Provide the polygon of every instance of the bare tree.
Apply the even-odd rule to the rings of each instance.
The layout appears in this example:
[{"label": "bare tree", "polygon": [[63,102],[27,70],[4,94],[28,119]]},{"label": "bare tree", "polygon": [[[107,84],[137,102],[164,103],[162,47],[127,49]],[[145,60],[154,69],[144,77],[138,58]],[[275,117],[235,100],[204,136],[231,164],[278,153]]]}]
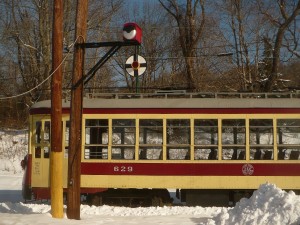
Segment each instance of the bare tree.
[{"label": "bare tree", "polygon": [[[139,19],[139,23],[143,28],[143,43],[142,50],[143,54],[147,56],[147,70],[145,74],[141,78],[142,82],[141,83],[144,88],[156,86],[161,87],[159,86],[164,85],[157,82],[161,78],[164,68],[164,62],[163,58],[166,54],[167,46],[168,29],[167,30],[166,20],[164,16],[164,12],[158,4],[152,5],[148,2],[143,5],[143,17]],[[154,13],[157,16],[153,17]]]},{"label": "bare tree", "polygon": [[[113,20],[122,8],[123,0],[105,0],[101,1],[93,0],[89,2],[89,8],[87,33],[87,42],[103,42],[107,41],[120,40],[121,35],[118,36],[114,33],[121,34],[122,28],[116,29],[112,24]],[[114,78],[113,69],[111,65],[112,58],[107,63],[103,65],[101,69],[98,70],[93,79],[91,79],[85,87],[90,89],[88,90],[93,92],[106,91],[107,89],[106,87],[112,86]],[[86,49],[86,59],[85,63],[86,73],[91,69],[110,48],[98,48],[96,49]]]},{"label": "bare tree", "polygon": [[[50,94],[50,83],[51,69],[51,52],[52,20],[52,0],[2,0],[0,12],[0,36],[1,40],[0,47],[0,61],[2,56],[5,56],[5,61],[6,68],[0,68],[0,78],[4,80],[8,85],[4,85],[5,88],[1,88],[1,97],[15,95],[22,93],[29,93],[17,98],[11,104],[16,111],[15,105],[19,105],[19,102],[24,102],[23,107],[28,108],[36,101],[49,98]],[[89,20],[87,21],[89,28],[89,40],[97,42],[100,41],[99,36],[106,36],[110,33],[104,33],[101,24],[105,24],[109,30],[111,18],[119,10],[122,0],[105,0],[101,1],[93,0],[89,0]],[[65,48],[66,52],[73,50],[67,48],[76,40],[73,40],[74,35],[75,9],[74,0],[64,0],[64,28]],[[72,59],[71,58],[63,64],[64,70],[64,88],[70,88],[70,83]],[[23,121],[27,117],[23,114]],[[87,69],[90,65],[91,64],[87,64]],[[87,60],[87,63],[92,63]]]},{"label": "bare tree", "polygon": [[194,61],[196,54],[195,50],[200,40],[204,30],[205,20],[205,7],[204,0],[196,0],[194,1],[190,0],[186,0],[186,4],[181,4],[174,0],[158,0],[162,6],[175,20],[178,28],[179,34],[179,41],[184,59],[185,59],[186,70],[188,86],[189,89],[194,90],[196,87],[194,69]]},{"label": "bare tree", "polygon": [[288,27],[287,31],[284,37],[284,40],[283,45],[292,55],[293,56],[297,56],[295,57],[300,58],[300,52],[299,48],[300,40],[300,29],[299,22],[296,18],[292,23],[290,27]]},{"label": "bare tree", "polygon": [[[234,55],[233,60],[236,68],[231,68],[231,71],[226,71],[234,74],[230,75],[235,77],[238,73],[238,78],[236,82],[239,86],[236,90],[253,90],[255,82],[258,76],[258,64],[261,52],[262,43],[261,42],[261,35],[267,28],[258,11],[255,3],[244,0],[231,0],[229,1],[226,0],[216,3],[216,9],[222,19],[223,19],[222,24],[227,45],[231,46],[231,50]],[[228,27],[229,27],[228,32],[226,32]]]},{"label": "bare tree", "polygon": [[285,33],[295,19],[300,13],[300,1],[297,2],[293,1],[277,0],[277,9],[279,13],[274,15],[274,12],[271,12],[265,2],[260,0],[257,0],[260,9],[262,13],[269,22],[277,28],[275,35],[275,40],[273,46],[272,59],[273,57],[272,63],[272,67],[271,72],[264,86],[264,91],[271,91],[276,80],[277,79],[280,62],[280,53],[283,46],[284,37]]},{"label": "bare tree", "polygon": [[[7,11],[6,17],[2,21],[4,29],[4,40],[9,47],[9,51],[11,56],[11,60],[16,62],[18,65],[18,72],[21,77],[23,87],[18,91],[26,91],[31,89],[46,79],[50,72],[51,68],[51,44],[50,40],[51,24],[51,7],[48,0],[43,0],[39,1],[33,0],[11,0],[13,1],[4,0],[3,4]],[[29,93],[30,97],[29,101],[33,102],[41,97],[41,89],[48,89],[51,82],[46,82],[43,86]]]},{"label": "bare tree", "polygon": [[[245,39],[244,15],[244,12],[242,12],[242,4],[243,4],[241,0],[231,0],[231,6],[232,14],[231,27],[234,35],[236,51],[237,63],[239,69],[240,67],[242,76],[241,79],[241,88],[245,90],[247,87],[247,79],[249,83],[250,82],[252,81],[249,79],[250,75],[250,62],[249,55],[248,46]],[[237,21],[238,25],[237,26],[237,32],[236,29],[235,21]]]}]

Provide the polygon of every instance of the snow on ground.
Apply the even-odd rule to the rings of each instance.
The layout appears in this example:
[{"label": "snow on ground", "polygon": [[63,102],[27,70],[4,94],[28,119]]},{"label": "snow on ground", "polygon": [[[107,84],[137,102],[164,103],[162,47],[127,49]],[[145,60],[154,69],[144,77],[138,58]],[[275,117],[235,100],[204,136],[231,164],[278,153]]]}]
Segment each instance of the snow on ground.
[{"label": "snow on ground", "polygon": [[[241,199],[234,208],[211,207],[188,207],[184,206],[146,207],[135,208],[104,206],[98,207],[93,206],[81,205],[81,220],[68,220],[65,215],[63,219],[56,219],[51,217],[51,208],[50,203],[46,202],[37,204],[29,203],[23,203],[21,194],[22,174],[18,165],[16,158],[22,158],[20,154],[11,158],[0,157],[0,225],[30,225],[34,224],[45,225],[59,224],[68,225],[84,225],[88,224],[101,225],[141,225],[159,224],[170,225],[237,225],[258,225],[262,224],[271,225],[300,225],[300,196],[295,195],[292,191],[288,192],[284,191],[269,183],[262,184],[258,190],[254,192],[251,198],[247,199]],[[0,151],[9,155],[1,146],[7,146],[12,149],[20,149],[19,143],[23,143],[23,136],[18,139],[10,139],[14,143],[10,145],[2,143],[7,137],[0,132]]]},{"label": "snow on ground", "polygon": [[250,199],[243,199],[233,208],[211,207],[187,207],[183,206],[147,207],[131,208],[123,207],[103,206],[99,207],[93,206],[81,205],[81,220],[70,220],[65,217],[62,219],[56,219],[51,217],[51,207],[49,203],[32,204],[30,203],[22,203],[21,196],[21,175],[9,174],[1,172],[0,175],[0,225],[31,225],[35,223],[41,224],[62,224],[66,225],[101,224],[127,225],[148,224],[165,224],[172,225],[183,224],[187,225],[191,224],[222,225],[236,225],[240,224],[247,225],[259,224],[282,225],[300,225],[300,196],[295,195],[292,191],[286,192],[278,188],[272,184],[264,184],[256,191]]},{"label": "snow on ground", "polygon": [[20,162],[24,157],[27,151],[28,140],[28,136],[27,131],[23,130],[0,130],[0,171],[5,171],[15,173],[22,173],[22,169],[20,166]]}]

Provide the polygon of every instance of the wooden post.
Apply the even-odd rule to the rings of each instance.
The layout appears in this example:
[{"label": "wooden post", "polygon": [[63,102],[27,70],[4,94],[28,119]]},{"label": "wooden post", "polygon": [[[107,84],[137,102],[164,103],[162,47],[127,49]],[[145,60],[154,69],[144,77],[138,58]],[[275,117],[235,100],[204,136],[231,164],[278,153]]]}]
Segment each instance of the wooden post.
[{"label": "wooden post", "polygon": [[51,142],[50,165],[50,178],[51,200],[51,211],[52,217],[57,218],[63,218],[63,164],[62,137],[62,124],[61,126],[62,118],[62,69],[61,65],[63,57],[63,0],[54,0],[53,24],[52,49],[52,70],[55,71],[52,77],[51,88]]},{"label": "wooden post", "polygon": [[[82,140],[81,136],[82,128],[82,111],[83,85],[82,81],[77,87],[74,87],[83,76],[84,70],[84,48],[81,46],[75,44],[74,54],[73,69],[71,100],[70,128],[69,148],[68,157],[68,184],[67,207],[67,218],[80,220],[80,187],[81,165],[81,152]],[[88,0],[77,0],[76,22],[75,33],[75,39],[77,40],[77,44],[85,42],[87,21],[87,16]]]}]

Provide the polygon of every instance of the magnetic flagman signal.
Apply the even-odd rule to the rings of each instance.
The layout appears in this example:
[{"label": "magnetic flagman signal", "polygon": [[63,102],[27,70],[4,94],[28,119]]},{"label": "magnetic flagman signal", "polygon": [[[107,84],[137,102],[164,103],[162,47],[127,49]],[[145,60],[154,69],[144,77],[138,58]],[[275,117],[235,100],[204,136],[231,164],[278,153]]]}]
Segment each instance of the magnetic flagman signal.
[{"label": "magnetic flagman signal", "polygon": [[[137,47],[141,45],[142,41],[142,29],[135,23],[129,22],[131,23],[125,23],[123,27],[123,42],[119,41],[102,42],[92,43],[78,43],[75,45],[76,47],[85,48],[111,47],[105,54],[91,69],[86,76],[84,76],[75,84],[71,87],[74,89],[78,88],[83,81],[85,85],[89,80],[93,78],[96,73],[109,59],[111,57],[123,46],[134,46],[137,50]],[[144,58],[136,55],[128,59],[128,64],[126,61],[126,69],[130,75],[135,76],[141,75],[145,72],[146,68],[146,62]]]},{"label": "magnetic flagman signal", "polygon": [[137,25],[139,24],[134,23],[130,22],[132,23],[125,23],[123,27],[123,40],[126,42],[132,42],[136,43],[141,44],[142,40],[142,29]]},{"label": "magnetic flagman signal", "polygon": [[142,75],[146,70],[147,65],[146,60],[141,56],[136,54],[134,55],[129,57],[126,62],[125,64],[125,68],[129,75],[136,77]]}]

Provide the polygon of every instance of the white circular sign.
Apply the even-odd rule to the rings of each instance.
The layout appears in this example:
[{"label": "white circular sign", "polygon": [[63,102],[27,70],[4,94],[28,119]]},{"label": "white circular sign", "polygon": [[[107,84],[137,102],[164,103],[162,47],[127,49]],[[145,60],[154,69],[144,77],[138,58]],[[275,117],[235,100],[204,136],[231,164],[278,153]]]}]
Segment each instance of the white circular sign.
[{"label": "white circular sign", "polygon": [[143,74],[146,70],[147,64],[145,59],[141,56],[136,54],[137,55],[130,56],[127,60],[125,64],[126,71],[127,71],[129,75],[134,76],[139,76]]}]

